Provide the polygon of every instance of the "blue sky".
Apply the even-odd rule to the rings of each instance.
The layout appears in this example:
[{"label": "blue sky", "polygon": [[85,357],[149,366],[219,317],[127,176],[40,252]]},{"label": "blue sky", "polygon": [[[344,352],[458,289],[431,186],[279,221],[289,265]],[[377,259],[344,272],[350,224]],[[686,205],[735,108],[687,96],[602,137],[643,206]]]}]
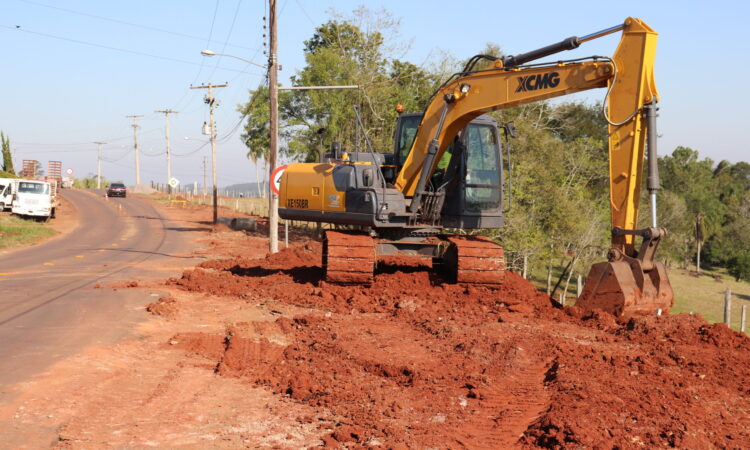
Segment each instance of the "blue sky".
[{"label": "blue sky", "polygon": [[[116,1],[60,0],[1,0],[0,5],[0,41],[4,63],[0,75],[4,103],[0,111],[0,129],[10,137],[17,165],[21,159],[61,160],[80,177],[96,171],[96,140],[106,141],[103,174],[108,178],[134,182],[132,128],[126,115],[143,114],[140,131],[142,180],[166,181],[164,115],[153,111],[170,107],[180,112],[171,116],[174,175],[184,184],[202,180],[202,157],[211,155],[209,147],[183,137],[203,139],[199,131],[209,111],[201,99],[205,91],[188,89],[191,84],[230,82],[228,87],[215,91],[221,104],[217,111],[217,127],[220,138],[218,168],[220,186],[255,180],[255,171],[239,138],[237,105],[247,99],[247,91],[263,82],[262,69],[230,58],[205,58],[199,52],[206,47],[263,63],[263,22],[268,0],[144,0]],[[433,64],[443,52],[461,60],[478,52],[489,42],[497,43],[508,53],[522,53],[574,35],[580,36],[621,23],[628,16],[640,17],[660,33],[655,74],[661,97],[659,152],[668,154],[678,145],[690,146],[713,160],[747,161],[750,154],[744,133],[750,100],[747,87],[750,12],[745,2],[712,1],[648,2],[597,2],[409,1],[367,1],[368,9],[385,9],[401,22],[399,39],[409,46],[399,57],[417,64]],[[304,65],[303,44],[318,25],[328,20],[332,9],[346,15],[363,2],[295,0],[278,0],[280,79],[283,84]],[[619,37],[615,35],[585,44],[565,56],[612,55]],[[593,101],[603,99],[603,89],[565,98]]]}]

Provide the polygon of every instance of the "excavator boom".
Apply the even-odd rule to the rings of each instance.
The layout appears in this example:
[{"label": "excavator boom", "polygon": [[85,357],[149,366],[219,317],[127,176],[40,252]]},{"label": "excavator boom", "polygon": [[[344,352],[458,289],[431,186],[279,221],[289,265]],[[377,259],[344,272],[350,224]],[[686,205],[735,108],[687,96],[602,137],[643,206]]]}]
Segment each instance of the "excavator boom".
[{"label": "excavator boom", "polygon": [[[653,260],[655,250],[665,230],[656,228],[655,194],[659,187],[656,160],[655,119],[658,96],[654,79],[654,67],[657,33],[641,20],[629,17],[623,24],[582,38],[572,37],[555,44],[524,54],[497,59],[492,68],[463,74],[443,86],[427,107],[409,155],[395,183],[397,188],[412,198],[411,212],[418,212],[426,182],[454,136],[475,117],[488,112],[595,88],[607,88],[605,113],[608,123],[610,202],[612,233],[612,249],[609,262],[594,266],[587,280],[587,287],[579,302],[581,306],[606,309],[618,315],[640,312],[669,311],[673,302],[673,295],[663,266]],[[578,47],[579,43],[621,30],[622,38],[613,56],[526,66],[519,65],[553,53]],[[651,161],[648,185],[653,204],[652,231],[636,230],[647,134]],[[635,249],[634,239],[638,235],[644,237],[648,251]]]}]

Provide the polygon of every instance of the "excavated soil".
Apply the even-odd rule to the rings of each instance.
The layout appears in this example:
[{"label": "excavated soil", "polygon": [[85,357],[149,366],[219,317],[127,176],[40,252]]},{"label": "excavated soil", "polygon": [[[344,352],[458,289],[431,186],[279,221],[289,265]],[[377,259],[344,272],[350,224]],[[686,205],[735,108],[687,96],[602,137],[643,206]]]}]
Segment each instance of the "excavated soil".
[{"label": "excavated soil", "polygon": [[[290,316],[277,311],[278,319],[270,322],[239,322],[228,324],[224,333],[177,333],[163,347],[209,359],[216,374],[269,389],[275,394],[331,414],[335,424],[323,440],[330,446],[383,446],[391,448],[655,448],[747,448],[750,444],[748,401],[750,397],[750,340],[720,324],[710,325],[698,315],[653,316],[619,321],[604,313],[585,313],[575,307],[560,309],[519,275],[508,272],[503,286],[492,288],[449,284],[431,274],[428,260],[404,266],[399,259],[379,262],[374,282],[370,287],[332,285],[320,280],[320,244],[310,241],[261,259],[237,257],[208,261],[167,282],[170,287],[201,294],[220,295],[239,305],[277,304],[303,312]],[[168,317],[179,314],[181,302],[177,299],[163,299],[151,306],[153,312]],[[313,421],[312,417],[298,417],[299,422]]]}]

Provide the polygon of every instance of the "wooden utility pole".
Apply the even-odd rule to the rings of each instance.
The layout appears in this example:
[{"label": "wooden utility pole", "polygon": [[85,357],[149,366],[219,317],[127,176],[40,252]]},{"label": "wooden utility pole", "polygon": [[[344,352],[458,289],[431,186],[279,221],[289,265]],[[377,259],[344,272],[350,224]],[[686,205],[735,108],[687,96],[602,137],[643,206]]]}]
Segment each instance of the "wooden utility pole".
[{"label": "wooden utility pole", "polygon": [[[268,71],[270,119],[269,174],[269,183],[273,182],[272,175],[276,169],[278,148],[278,102],[277,79],[278,64],[277,57],[277,31],[276,0],[269,0],[269,48]],[[272,254],[278,252],[278,195],[270,188],[269,205],[269,249]]]},{"label": "wooden utility pole", "polygon": [[132,118],[133,122],[132,126],[134,130],[134,141],[135,163],[135,184],[138,185],[140,184],[140,170],[139,149],[137,131],[138,128],[137,119],[144,116],[140,115],[130,115],[126,118]]},{"label": "wooden utility pole", "polygon": [[101,189],[101,173],[102,151],[102,145],[106,145],[106,142],[102,142],[96,141],[98,142],[93,142],[98,145],[98,149],[97,176],[97,189]]},{"label": "wooden utility pole", "polygon": [[170,131],[169,114],[176,113],[179,112],[169,109],[163,110],[156,110],[155,112],[165,114],[165,119],[166,125],[165,129],[166,139],[166,146],[167,168],[167,175],[168,191],[171,195],[173,189],[169,183],[172,178],[171,153],[170,148]]},{"label": "wooden utility pole", "polygon": [[214,107],[217,105],[211,89],[215,88],[219,88],[228,86],[228,84],[215,85],[208,83],[207,85],[195,86],[189,87],[192,89],[208,89],[208,93],[204,98],[205,103],[209,105],[210,111],[210,138],[212,153],[212,170],[213,192],[213,224],[216,225],[218,221],[218,213],[217,208],[218,204],[216,158],[216,131],[214,111]]}]

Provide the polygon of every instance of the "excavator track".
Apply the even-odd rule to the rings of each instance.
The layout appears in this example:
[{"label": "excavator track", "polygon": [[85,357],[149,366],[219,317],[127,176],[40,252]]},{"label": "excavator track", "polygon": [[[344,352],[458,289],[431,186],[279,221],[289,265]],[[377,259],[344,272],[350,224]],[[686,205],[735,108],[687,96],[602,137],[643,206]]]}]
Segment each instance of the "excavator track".
[{"label": "excavator track", "polygon": [[455,267],[456,282],[474,284],[500,284],[504,281],[505,264],[503,247],[483,236],[451,236],[447,238],[451,242],[450,261],[449,265]]},{"label": "excavator track", "polygon": [[323,243],[323,274],[326,281],[339,284],[358,284],[369,285],[373,281],[375,261],[375,244],[373,238],[365,234],[334,231],[326,231]]}]

